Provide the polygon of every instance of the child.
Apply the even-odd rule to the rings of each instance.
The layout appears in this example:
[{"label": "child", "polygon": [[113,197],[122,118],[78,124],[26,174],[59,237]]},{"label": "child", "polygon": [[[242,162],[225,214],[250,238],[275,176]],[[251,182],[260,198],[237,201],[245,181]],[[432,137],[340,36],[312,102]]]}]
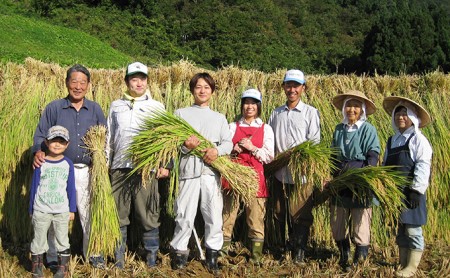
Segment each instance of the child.
[{"label": "child", "polygon": [[33,175],[31,184],[29,213],[32,218],[32,223],[34,231],[34,235],[31,245],[30,250],[32,254],[32,269],[33,277],[44,277],[42,270],[43,260],[43,254],[48,250],[47,235],[50,225],[53,224],[56,240],[56,245],[58,252],[58,269],[54,277],[66,277],[68,270],[68,264],[70,257],[70,247],[68,233],[69,220],[73,220],[76,209],[76,198],[74,172],[74,167],[72,161],[64,156],[63,152],[67,149],[69,142],[69,133],[67,129],[61,126],[53,126],[48,131],[45,142],[48,149],[44,164],[40,167],[35,169]]}]

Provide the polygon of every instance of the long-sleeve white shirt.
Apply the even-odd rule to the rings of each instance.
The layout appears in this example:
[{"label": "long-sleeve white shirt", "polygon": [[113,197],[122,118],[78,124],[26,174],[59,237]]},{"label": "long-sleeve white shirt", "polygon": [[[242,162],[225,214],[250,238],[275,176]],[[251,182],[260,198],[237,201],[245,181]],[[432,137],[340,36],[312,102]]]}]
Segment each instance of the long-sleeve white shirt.
[{"label": "long-sleeve white shirt", "polygon": [[[254,155],[261,163],[266,164],[270,163],[274,157],[274,134],[271,126],[265,123],[264,127],[264,131],[263,146],[255,151]],[[263,125],[263,121],[259,118],[256,119],[249,124],[242,118],[238,121],[241,128],[253,127],[260,127]],[[235,134],[236,130],[236,121],[229,124],[230,131],[232,135],[231,137],[233,138]]]},{"label": "long-sleeve white shirt", "polygon": [[128,150],[134,136],[141,130],[144,118],[157,111],[164,111],[165,109],[163,104],[151,98],[150,94],[146,92],[146,94],[132,101],[124,98],[113,101],[111,104],[107,121],[108,129],[107,146],[109,147],[107,151],[111,168],[111,169],[128,168],[133,168],[134,166],[128,154]]},{"label": "long-sleeve white shirt", "polygon": [[[281,153],[306,141],[320,142],[320,115],[317,109],[300,101],[295,108],[291,109],[290,110],[286,104],[275,109],[272,113],[269,119],[268,124],[272,126],[275,137],[275,148],[276,154]],[[287,166],[275,172],[275,177],[281,182],[293,184],[292,176]]]},{"label": "long-sleeve white shirt", "polygon": [[[392,137],[391,142],[391,148],[394,148],[403,146],[411,135],[415,132],[415,136],[409,141],[409,146],[410,154],[411,158],[415,164],[414,174],[414,178],[412,183],[411,188],[423,194],[424,194],[429,185],[430,172],[432,155],[432,148],[427,138],[420,132],[415,131],[415,127],[412,126],[402,133],[398,132]],[[384,155],[383,166],[387,158],[387,151]]]}]

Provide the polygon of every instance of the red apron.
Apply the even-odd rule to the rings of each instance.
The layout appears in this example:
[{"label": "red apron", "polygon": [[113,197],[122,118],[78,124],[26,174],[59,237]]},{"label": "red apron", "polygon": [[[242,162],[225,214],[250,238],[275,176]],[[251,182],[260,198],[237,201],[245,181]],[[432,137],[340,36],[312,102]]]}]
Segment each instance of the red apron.
[{"label": "red apron", "polygon": [[[251,152],[247,150],[243,150],[237,157],[238,159],[234,160],[234,162],[239,163],[243,165],[253,167],[257,173],[259,177],[259,189],[256,197],[265,198],[269,196],[269,193],[266,184],[265,180],[263,164],[251,154]],[[250,138],[252,143],[255,147],[260,148],[263,146],[264,136],[264,124],[260,127],[246,127],[244,128],[239,125],[239,122],[236,122],[236,131],[232,140],[233,146],[238,143],[241,139],[246,138]],[[226,189],[230,189],[227,181],[223,180],[223,187]]]}]

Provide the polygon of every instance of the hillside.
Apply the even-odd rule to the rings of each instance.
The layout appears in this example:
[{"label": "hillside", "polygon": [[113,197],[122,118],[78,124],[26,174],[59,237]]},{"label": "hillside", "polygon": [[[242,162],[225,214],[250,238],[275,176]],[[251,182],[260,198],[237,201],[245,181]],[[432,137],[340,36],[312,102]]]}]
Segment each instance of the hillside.
[{"label": "hillside", "polygon": [[96,38],[83,32],[59,26],[55,26],[40,20],[28,18],[15,14],[0,14],[0,58],[2,62],[11,61],[22,63],[26,57],[31,57],[48,62],[54,62],[63,65],[68,65],[76,63],[80,63],[89,67],[102,68],[117,68],[122,67],[132,60],[131,57],[122,53]]}]

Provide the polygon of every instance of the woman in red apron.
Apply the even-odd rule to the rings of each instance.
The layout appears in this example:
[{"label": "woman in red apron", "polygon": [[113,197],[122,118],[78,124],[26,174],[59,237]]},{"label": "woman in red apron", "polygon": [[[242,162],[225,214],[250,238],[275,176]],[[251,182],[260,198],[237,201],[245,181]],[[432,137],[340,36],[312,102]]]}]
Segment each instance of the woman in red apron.
[{"label": "woman in red apron", "polygon": [[390,165],[399,166],[398,170],[402,171],[405,176],[409,177],[411,182],[403,185],[402,189],[405,196],[404,202],[406,207],[401,214],[398,223],[398,230],[396,240],[398,247],[399,245],[400,270],[395,272],[396,277],[413,277],[420,262],[425,245],[421,227],[426,224],[427,217],[426,198],[425,192],[429,184],[432,150],[431,146],[427,139],[419,129],[430,123],[431,119],[428,113],[423,107],[411,100],[403,97],[391,96],[384,99],[383,106],[387,113],[391,116],[393,129],[396,133],[388,139],[384,159],[384,165],[388,166]]},{"label": "woman in red apron", "polygon": [[[262,97],[260,92],[255,89],[250,89],[243,92],[241,99],[241,112],[242,117],[237,121],[230,124],[230,130],[233,135],[233,143],[234,147],[232,153],[237,159],[237,163],[253,167],[259,175],[259,190],[256,196],[245,209],[248,228],[248,236],[251,240],[252,261],[259,262],[262,256],[262,252],[264,240],[264,220],[266,208],[266,200],[268,196],[268,189],[266,185],[264,174],[263,165],[272,161],[274,157],[274,134],[272,128],[264,123],[259,117],[261,113],[261,105]],[[224,223],[223,227],[224,233],[224,241],[223,250],[227,252],[231,243],[232,235],[240,204],[240,200],[231,194],[225,193],[223,215]]]}]

